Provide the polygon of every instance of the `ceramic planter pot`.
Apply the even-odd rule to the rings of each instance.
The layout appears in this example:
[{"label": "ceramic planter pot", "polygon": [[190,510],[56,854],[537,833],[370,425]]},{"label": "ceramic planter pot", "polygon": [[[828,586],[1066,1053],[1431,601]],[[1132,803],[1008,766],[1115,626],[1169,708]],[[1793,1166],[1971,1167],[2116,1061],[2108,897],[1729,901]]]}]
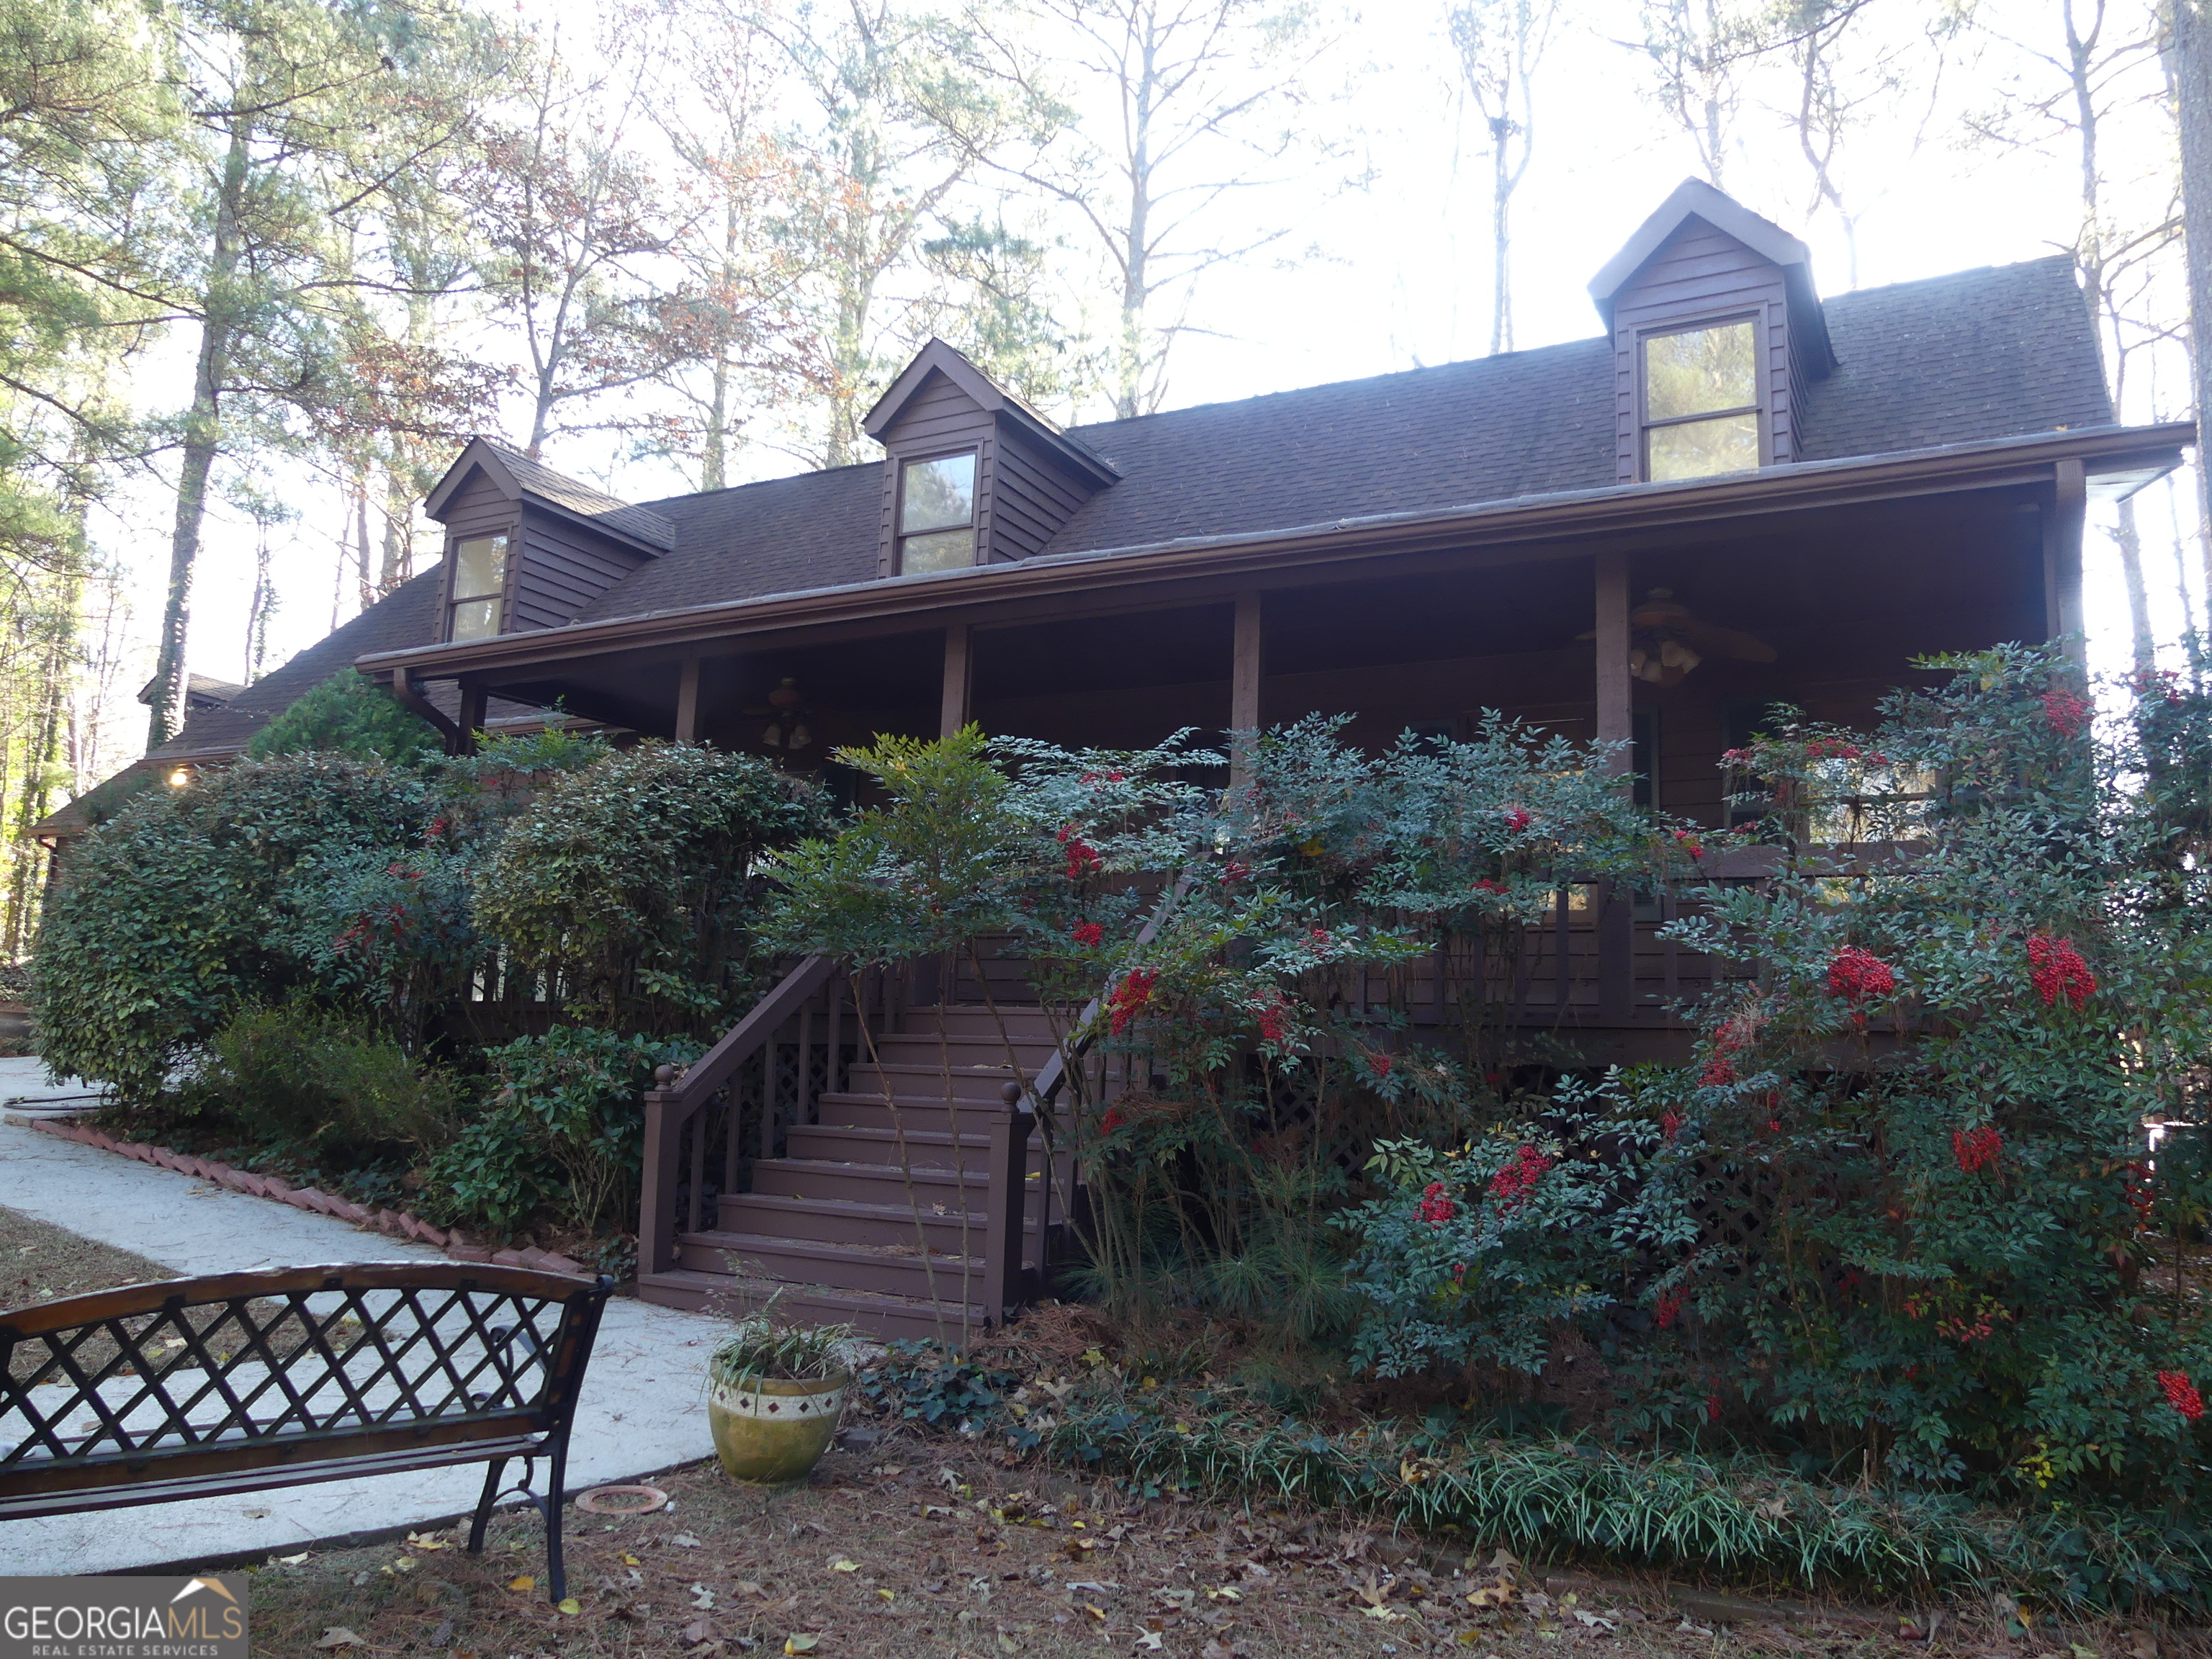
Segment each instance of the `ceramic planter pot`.
[{"label": "ceramic planter pot", "polygon": [[733,1479],[761,1484],[779,1484],[804,1479],[827,1449],[836,1431],[852,1376],[847,1371],[817,1379],[787,1380],[744,1377],[740,1382],[717,1368],[710,1369],[708,1402],[712,1436],[721,1466]]}]

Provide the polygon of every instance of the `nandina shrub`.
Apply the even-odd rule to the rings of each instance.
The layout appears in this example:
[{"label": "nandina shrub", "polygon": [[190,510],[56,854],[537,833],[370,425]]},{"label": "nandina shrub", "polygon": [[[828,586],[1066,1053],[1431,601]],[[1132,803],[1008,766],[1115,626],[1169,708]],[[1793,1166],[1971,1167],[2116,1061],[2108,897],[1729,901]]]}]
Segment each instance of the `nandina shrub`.
[{"label": "nandina shrub", "polygon": [[[1954,676],[1942,690],[1897,695],[1869,738],[1781,724],[1748,755],[1790,840],[1771,881],[1715,895],[1705,918],[1677,926],[1680,938],[1762,964],[1758,981],[1698,1012],[1706,1036],[1692,1074],[1665,1081],[1686,1127],[1648,1160],[1645,1206],[1696,1210],[1717,1188],[1749,1194],[1758,1224],[1734,1237],[1708,1226],[1656,1276],[1624,1262],[1616,1284],[1648,1310],[1685,1297],[1668,1332],[1613,1333],[1630,1422],[1650,1427],[1711,1385],[1741,1428],[1905,1480],[2181,1493],[2197,1490],[2199,1452],[2182,1383],[2212,1372],[2212,1350],[2176,1260],[2160,1273],[2143,1120],[2189,1096],[2208,1035],[2200,988],[2212,968],[2212,940],[2197,826],[2146,787],[2145,724],[2166,720],[2164,695],[2094,732],[2069,665],[2049,653],[2007,650],[1947,661]],[[1902,842],[1906,857],[1857,870],[1808,842],[1848,795],[1863,840]]]}]

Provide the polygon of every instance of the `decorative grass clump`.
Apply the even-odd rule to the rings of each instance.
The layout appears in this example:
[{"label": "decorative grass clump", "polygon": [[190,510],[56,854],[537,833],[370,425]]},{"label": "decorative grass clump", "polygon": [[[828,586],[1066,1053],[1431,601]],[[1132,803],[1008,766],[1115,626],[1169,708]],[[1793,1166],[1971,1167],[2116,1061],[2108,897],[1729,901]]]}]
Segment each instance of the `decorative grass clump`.
[{"label": "decorative grass clump", "polygon": [[1074,1410],[1046,1437],[1048,1454],[1164,1487],[1352,1509],[1423,1530],[1451,1530],[1479,1548],[1503,1544],[1534,1560],[1578,1559],[1769,1588],[1906,1598],[2004,1589],[2032,1602],[2075,1612],[2203,1613],[2212,1577],[2212,1541],[2197,1528],[2157,1516],[2066,1510],[2007,1511],[1954,1496],[1909,1494],[1806,1481],[1754,1456],[1717,1459],[1686,1452],[1628,1455],[1571,1439],[1479,1440],[1451,1436],[1388,1436],[1375,1428],[1333,1436],[1290,1420],[1255,1422],[1249,1409],[1173,1419],[1149,1403]]}]

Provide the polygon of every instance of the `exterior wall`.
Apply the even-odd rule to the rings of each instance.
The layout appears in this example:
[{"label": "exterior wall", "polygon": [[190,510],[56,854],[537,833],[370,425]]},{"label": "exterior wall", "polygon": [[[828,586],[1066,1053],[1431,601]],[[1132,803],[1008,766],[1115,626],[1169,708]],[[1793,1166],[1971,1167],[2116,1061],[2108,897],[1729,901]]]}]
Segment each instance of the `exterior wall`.
[{"label": "exterior wall", "polygon": [[1015,432],[1004,431],[996,444],[988,556],[993,562],[1018,560],[1036,555],[1091,495],[1091,487],[1071,477],[1058,463],[1033,448]]},{"label": "exterior wall", "polygon": [[1624,483],[1638,481],[1641,465],[1641,404],[1638,341],[1641,333],[1705,319],[1750,314],[1758,321],[1764,348],[1762,368],[1767,410],[1761,447],[1761,465],[1787,463],[1795,454],[1793,380],[1785,286],[1781,269],[1700,219],[1689,220],[1668,239],[1615,300],[1617,479]]},{"label": "exterior wall", "polygon": [[524,505],[520,561],[513,561],[508,580],[509,600],[502,631],[512,632],[561,625],[571,621],[592,599],[647,562],[647,556],[571,521]]}]

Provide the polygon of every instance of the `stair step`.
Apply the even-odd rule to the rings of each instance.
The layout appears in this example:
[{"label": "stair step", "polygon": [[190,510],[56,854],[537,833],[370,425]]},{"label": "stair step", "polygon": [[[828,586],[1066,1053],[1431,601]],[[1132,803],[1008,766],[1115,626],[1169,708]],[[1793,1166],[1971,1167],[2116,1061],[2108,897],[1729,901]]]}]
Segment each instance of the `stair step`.
[{"label": "stair step", "polygon": [[[942,1042],[934,1030],[914,1030],[876,1036],[875,1054],[886,1064],[926,1065],[933,1070],[947,1063],[956,1068],[988,1066],[1004,1070],[1008,1063],[1008,1045],[995,1034],[947,1033]],[[1012,1042],[1014,1063],[1025,1071],[1032,1071],[1054,1051],[1054,1042],[1048,1036],[1024,1039],[1014,1036]],[[868,1050],[864,1043],[860,1049],[864,1057]]]},{"label": "stair step", "polygon": [[933,1032],[941,1025],[949,1035],[999,1037],[1001,1020],[1006,1032],[1016,1038],[1049,1044],[1053,1041],[1050,1024],[1034,1005],[1002,1005],[995,1012],[986,1004],[962,1004],[915,1007],[906,1012],[910,1030]]},{"label": "stair step", "polygon": [[706,1310],[732,1318],[759,1310],[774,1295],[779,1313],[809,1324],[851,1324],[863,1334],[884,1340],[940,1339],[958,1346],[966,1334],[980,1336],[989,1324],[981,1306],[949,1304],[935,1309],[927,1299],[858,1291],[845,1291],[682,1268],[638,1276],[639,1298],[656,1305]]},{"label": "stair step", "polygon": [[[826,1098],[864,1097],[881,1102],[887,1089],[893,1097],[941,1102],[949,1092],[955,1101],[1003,1104],[1003,1088],[1014,1079],[1003,1064],[982,1067],[954,1067],[948,1077],[933,1061],[927,1066],[886,1061],[879,1065],[859,1060],[848,1069],[845,1089]],[[1024,1081],[1035,1075],[1034,1067],[1024,1074]]]},{"label": "stair step", "polygon": [[836,1198],[905,1206],[905,1180],[909,1174],[916,1195],[925,1208],[940,1203],[951,1212],[963,1190],[970,1213],[979,1212],[988,1201],[988,1182],[981,1174],[962,1174],[948,1165],[914,1165],[903,1174],[897,1165],[809,1158],[787,1158],[757,1162],[753,1173],[753,1191],[798,1197]]},{"label": "stair step", "polygon": [[[794,1126],[787,1130],[786,1155],[807,1160],[878,1164],[896,1167],[899,1162],[901,1135],[890,1126],[820,1124]],[[957,1137],[944,1129],[918,1129],[909,1116],[904,1126],[903,1139],[908,1160],[916,1166],[950,1167],[956,1160],[972,1175],[988,1172],[991,1135],[975,1132],[966,1125]],[[1044,1153],[1042,1142],[1033,1139],[1030,1148],[1030,1169],[1042,1169]]]},{"label": "stair step", "polygon": [[[939,1298],[963,1302],[981,1299],[984,1257],[934,1254],[925,1262],[915,1244],[870,1245],[715,1231],[679,1236],[677,1265],[696,1270],[847,1291],[894,1294],[927,1299],[933,1273]],[[979,1249],[983,1238],[978,1231],[970,1241]]]},{"label": "stair step", "polygon": [[[848,1199],[808,1198],[750,1191],[720,1197],[715,1216],[720,1231],[809,1240],[837,1240],[873,1245],[913,1244],[917,1237],[917,1218],[904,1202],[873,1203]],[[924,1204],[919,1228],[933,1249],[956,1255],[962,1247],[961,1214],[956,1211],[937,1215]],[[988,1228],[988,1212],[976,1208],[967,1214],[966,1248],[971,1252],[981,1249]],[[1025,1255],[1034,1257],[1037,1222],[1032,1218],[1025,1220]]]}]

